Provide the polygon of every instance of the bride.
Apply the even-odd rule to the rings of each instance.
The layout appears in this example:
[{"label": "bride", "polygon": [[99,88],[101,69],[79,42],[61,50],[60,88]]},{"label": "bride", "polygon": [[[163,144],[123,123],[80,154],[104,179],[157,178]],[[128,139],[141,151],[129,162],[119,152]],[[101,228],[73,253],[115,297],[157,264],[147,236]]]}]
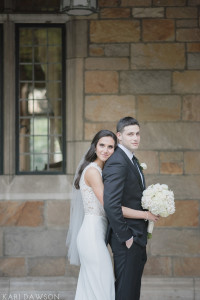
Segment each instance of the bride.
[{"label": "bride", "polygon": [[[76,292],[75,300],[115,300],[114,279],[113,268],[109,252],[105,242],[105,238],[107,227],[107,220],[103,206],[103,192],[102,171],[105,161],[112,155],[117,144],[117,138],[113,132],[106,130],[100,130],[95,136],[88,151],[85,156],[84,160],[79,169],[78,173],[75,177],[74,187],[78,190],[80,189],[84,210],[84,218],[77,237],[74,226],[78,232],[78,224],[71,224],[71,222],[77,222],[79,219],[77,208],[80,212],[81,208],[76,203],[76,207],[71,208],[70,222],[71,228],[69,228],[67,239],[67,243],[69,247],[68,256],[71,263],[78,264],[75,257],[76,247],[74,237],[77,238],[77,247],[81,265]],[[79,197],[79,196],[76,195],[72,200],[72,207]]]},{"label": "bride", "polygon": [[[77,265],[81,264],[76,293],[75,300],[115,300],[114,276],[111,258],[105,242],[105,238],[107,229],[107,220],[103,206],[103,193],[102,170],[106,161],[113,153],[117,145],[117,138],[115,134],[108,130],[101,130],[93,138],[91,145],[79,167],[75,178],[71,204],[70,219],[70,223],[66,243],[68,247],[68,257],[71,264]],[[129,218],[146,219],[146,211],[139,211],[124,207],[122,207],[122,211],[125,218]],[[155,216],[148,211],[148,219],[155,222]]]}]

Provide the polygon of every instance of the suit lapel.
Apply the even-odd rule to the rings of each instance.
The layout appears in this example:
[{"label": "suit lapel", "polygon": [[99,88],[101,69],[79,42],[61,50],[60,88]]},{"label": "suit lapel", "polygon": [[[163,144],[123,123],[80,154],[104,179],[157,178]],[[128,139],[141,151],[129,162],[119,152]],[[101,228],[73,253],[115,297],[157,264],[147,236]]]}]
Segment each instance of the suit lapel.
[{"label": "suit lapel", "polygon": [[[120,152],[127,162],[129,166],[129,167],[135,175],[137,178],[139,183],[142,190],[144,190],[144,188],[142,182],[141,177],[138,170],[137,171],[137,167],[134,165],[126,154],[121,148],[117,147],[117,149],[116,150]],[[144,180],[144,175],[143,178]]]}]

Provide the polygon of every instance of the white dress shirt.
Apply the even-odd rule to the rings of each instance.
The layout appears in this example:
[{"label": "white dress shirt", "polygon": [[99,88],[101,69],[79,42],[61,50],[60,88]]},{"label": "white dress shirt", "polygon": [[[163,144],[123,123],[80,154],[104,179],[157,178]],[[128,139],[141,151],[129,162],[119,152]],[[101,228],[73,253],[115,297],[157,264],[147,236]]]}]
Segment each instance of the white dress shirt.
[{"label": "white dress shirt", "polygon": [[[131,151],[121,144],[118,144],[118,147],[122,149],[126,154],[131,161],[133,165],[134,164],[132,160],[134,153],[135,152],[132,153]],[[139,168],[137,167],[139,166],[136,166],[140,175],[143,185],[144,187],[143,177]]]},{"label": "white dress shirt", "polygon": [[133,153],[121,144],[118,144],[118,147],[122,149],[126,154],[131,161],[133,163],[132,159],[134,154],[135,153]]}]

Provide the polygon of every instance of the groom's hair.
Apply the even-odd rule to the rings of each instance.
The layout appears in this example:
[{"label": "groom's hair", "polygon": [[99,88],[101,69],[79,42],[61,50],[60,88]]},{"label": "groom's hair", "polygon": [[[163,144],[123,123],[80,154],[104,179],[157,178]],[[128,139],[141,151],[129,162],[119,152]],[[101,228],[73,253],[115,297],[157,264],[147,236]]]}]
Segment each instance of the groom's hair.
[{"label": "groom's hair", "polygon": [[130,117],[125,117],[121,119],[120,119],[117,124],[117,132],[122,132],[124,129],[124,127],[132,125],[136,125],[140,126],[138,121],[134,118]]}]

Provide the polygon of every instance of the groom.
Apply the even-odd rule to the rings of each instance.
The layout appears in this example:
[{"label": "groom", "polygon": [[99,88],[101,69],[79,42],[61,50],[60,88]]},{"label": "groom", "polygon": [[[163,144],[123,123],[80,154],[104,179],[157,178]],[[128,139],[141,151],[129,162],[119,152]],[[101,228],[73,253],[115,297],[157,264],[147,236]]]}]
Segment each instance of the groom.
[{"label": "groom", "polygon": [[146,254],[147,232],[147,222],[143,219],[132,219],[124,218],[122,214],[122,205],[137,210],[142,210],[141,203],[142,194],[145,187],[145,182],[143,174],[139,167],[138,161],[133,157],[134,151],[138,148],[140,141],[140,127],[138,121],[131,117],[125,117],[118,122],[117,127],[117,135],[119,143],[117,148],[112,156],[108,160],[105,165],[103,170],[104,190],[104,206],[109,222],[107,237],[107,241],[111,246],[113,254],[114,260],[116,300],[136,300],[140,299],[141,278],[147,258]]}]

